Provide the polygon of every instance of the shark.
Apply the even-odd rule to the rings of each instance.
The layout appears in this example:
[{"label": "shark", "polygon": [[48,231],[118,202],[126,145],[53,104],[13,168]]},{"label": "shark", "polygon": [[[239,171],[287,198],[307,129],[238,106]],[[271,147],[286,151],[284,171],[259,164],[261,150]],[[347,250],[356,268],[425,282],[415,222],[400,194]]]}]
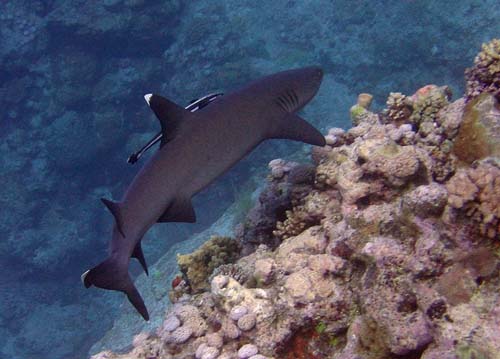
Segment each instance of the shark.
[{"label": "shark", "polygon": [[325,138],[317,129],[297,114],[316,95],[322,82],[323,72],[320,67],[312,66],[303,68],[288,70],[263,77],[214,100],[210,105],[195,112],[191,112],[183,107],[157,94],[148,94],[143,97],[160,122],[162,135],[159,150],[154,153],[137,173],[120,201],[116,202],[106,199],[101,199],[114,217],[114,222],[108,257],[98,265],[82,274],[81,279],[86,288],[93,287],[124,292],[130,302],[145,320],[149,320],[149,314],[143,299],[135,286],[128,269],[131,258],[137,258],[147,275],[148,271],[140,240],[155,223],[178,222],[192,223],[196,221],[196,215],[191,202],[192,197],[227,171],[262,142],[269,139],[288,139],[316,146],[325,146]]}]

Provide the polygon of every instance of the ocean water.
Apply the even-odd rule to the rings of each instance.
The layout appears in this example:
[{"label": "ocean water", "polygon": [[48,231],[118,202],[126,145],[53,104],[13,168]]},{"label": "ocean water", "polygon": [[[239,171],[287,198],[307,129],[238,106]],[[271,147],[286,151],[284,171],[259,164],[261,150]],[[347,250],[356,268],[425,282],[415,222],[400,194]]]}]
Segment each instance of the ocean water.
[{"label": "ocean water", "polygon": [[[497,1],[440,1],[414,0],[360,1],[356,0],[278,1],[251,0],[209,1],[80,0],[68,1],[2,0],[0,4],[0,274],[0,358],[47,359],[86,358],[91,347],[105,335],[122,312],[129,309],[122,295],[83,287],[79,275],[105,258],[113,219],[98,199],[102,197],[119,199],[146,157],[134,166],[127,163],[126,158],[159,130],[159,124],[143,99],[144,93],[157,92],[184,106],[191,100],[214,91],[229,91],[263,75],[309,65],[320,65],[325,73],[320,92],[301,114],[324,132],[331,126],[349,128],[348,110],[360,92],[374,94],[374,109],[382,109],[390,91],[410,93],[427,84],[449,85],[458,98],[464,91],[463,70],[471,64],[482,43],[500,35],[500,8]],[[150,265],[175,245],[179,249],[189,238],[209,227],[236,201],[244,201],[262,183],[269,160],[279,157],[307,160],[307,147],[285,141],[272,141],[264,144],[195,198],[197,224],[160,224],[147,234],[143,249]],[[159,273],[168,289],[171,273]],[[136,276],[141,270],[135,263],[130,271]]]}]

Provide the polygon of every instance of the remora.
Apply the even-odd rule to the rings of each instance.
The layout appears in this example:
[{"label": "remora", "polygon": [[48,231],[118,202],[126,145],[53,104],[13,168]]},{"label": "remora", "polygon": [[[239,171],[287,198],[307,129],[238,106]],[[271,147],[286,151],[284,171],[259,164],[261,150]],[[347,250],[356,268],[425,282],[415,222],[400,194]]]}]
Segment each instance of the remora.
[{"label": "remora", "polygon": [[82,274],[82,281],[87,288],[91,286],[124,292],[132,304],[145,320],[149,319],[148,311],[128,272],[130,257],[137,257],[147,274],[147,268],[141,247],[141,240],[150,227],[158,222],[196,222],[196,217],[191,202],[191,197],[216,179],[266,139],[289,139],[319,146],[325,146],[325,138],[319,131],[295,113],[302,108],[316,95],[324,75],[320,67],[308,67],[278,73],[259,79],[240,89],[214,100],[212,104],[201,110],[193,113],[163,97],[152,94],[146,95],[145,99],[160,121],[163,136],[160,148],[145,164],[135,177],[119,203],[101,199],[115,217],[109,256],[105,261]]}]

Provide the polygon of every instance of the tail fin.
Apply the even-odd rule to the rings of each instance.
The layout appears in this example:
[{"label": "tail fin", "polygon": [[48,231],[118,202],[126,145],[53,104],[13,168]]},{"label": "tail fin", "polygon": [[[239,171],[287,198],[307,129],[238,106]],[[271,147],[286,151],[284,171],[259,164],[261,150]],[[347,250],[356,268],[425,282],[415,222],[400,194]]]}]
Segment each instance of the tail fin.
[{"label": "tail fin", "polygon": [[149,319],[149,315],[147,309],[141,296],[137,290],[129,275],[127,267],[123,265],[114,257],[110,257],[104,261],[104,262],[82,274],[81,279],[86,288],[88,288],[93,285],[100,288],[120,291],[125,293],[132,304],[147,322]]}]

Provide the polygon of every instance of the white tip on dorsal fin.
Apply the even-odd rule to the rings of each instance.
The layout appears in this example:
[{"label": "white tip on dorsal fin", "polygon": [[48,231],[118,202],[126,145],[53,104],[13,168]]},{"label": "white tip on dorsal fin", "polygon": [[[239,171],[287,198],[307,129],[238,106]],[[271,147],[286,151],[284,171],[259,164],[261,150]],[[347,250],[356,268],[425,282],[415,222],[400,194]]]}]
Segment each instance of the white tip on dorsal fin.
[{"label": "white tip on dorsal fin", "polygon": [[90,271],[91,270],[89,270],[85,271],[81,276],[81,279],[82,283],[86,284],[85,283],[85,279],[88,274]]},{"label": "white tip on dorsal fin", "polygon": [[144,97],[145,101],[149,104],[147,105],[150,106],[150,103],[151,97],[154,95],[150,93],[151,94],[148,94],[144,95]]}]

